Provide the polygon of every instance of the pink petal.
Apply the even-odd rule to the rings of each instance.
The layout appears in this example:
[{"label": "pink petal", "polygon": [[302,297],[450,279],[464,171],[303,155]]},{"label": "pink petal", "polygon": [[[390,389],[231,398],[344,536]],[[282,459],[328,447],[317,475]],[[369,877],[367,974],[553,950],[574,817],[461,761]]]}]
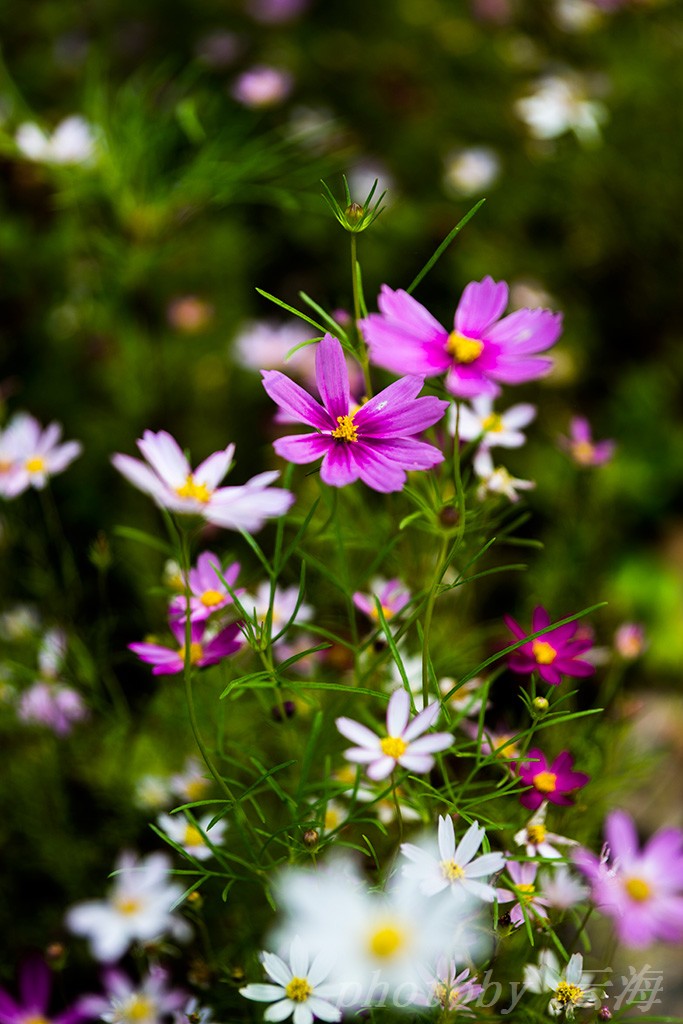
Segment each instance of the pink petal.
[{"label": "pink petal", "polygon": [[402,490],[406,479],[404,471],[389,457],[385,456],[381,450],[377,450],[379,446],[366,444],[359,441],[354,444],[350,454],[360,479],[368,486],[382,493],[389,493]]},{"label": "pink petal", "polygon": [[235,448],[234,444],[229,444],[224,451],[215,452],[200,464],[192,474],[197,483],[206,485],[212,491],[216,489],[228,471],[234,455]]},{"label": "pink petal", "polygon": [[316,383],[323,403],[336,426],[338,417],[349,415],[350,397],[348,372],[341,343],[327,333],[316,347]]},{"label": "pink petal", "polygon": [[275,440],[273,446],[276,453],[281,457],[295,464],[305,464],[316,460],[324,455],[329,449],[335,445],[335,441],[326,434],[314,434],[289,435]]},{"label": "pink petal", "polygon": [[143,433],[143,438],[137,441],[138,448],[151,466],[163,481],[174,490],[183,485],[191,471],[189,464],[177,442],[171,435],[164,431],[154,432],[148,430]]},{"label": "pink petal", "polygon": [[466,287],[456,310],[454,324],[457,331],[469,337],[477,338],[482,336],[488,327],[501,316],[507,305],[508,299],[508,288],[505,282],[496,282],[488,275],[480,282],[471,282]]},{"label": "pink petal", "polygon": [[560,335],[562,328],[562,314],[543,309],[522,309],[514,312],[497,323],[486,333],[487,339],[494,341],[499,345],[503,353],[513,356],[527,355],[543,351],[552,346]]},{"label": "pink petal", "polygon": [[341,487],[352,483],[360,478],[360,468],[352,457],[350,449],[357,446],[360,442],[347,442],[341,441],[328,448],[320,468],[321,480],[331,486]]},{"label": "pink petal", "polygon": [[367,776],[376,781],[383,779],[389,776],[396,766],[396,760],[388,756],[383,756],[368,765],[366,772]]},{"label": "pink petal", "polygon": [[495,397],[499,395],[501,390],[495,383],[484,376],[474,365],[470,366],[451,366],[444,384],[450,393],[461,398],[472,398],[480,396],[488,396]]},{"label": "pink petal", "polygon": [[348,739],[362,747],[366,747],[376,752],[380,749],[380,741],[378,736],[368,728],[355,720],[344,717],[340,717],[336,719],[336,726],[340,733]]},{"label": "pink petal", "polygon": [[327,411],[302,388],[279,371],[261,370],[264,389],[271,399],[292,418],[292,422],[302,422],[321,430],[331,430],[337,427],[336,421],[332,420]]},{"label": "pink petal", "polygon": [[402,738],[407,742],[411,742],[423,733],[435,723],[439,716],[441,710],[439,701],[434,701],[421,711],[406,728]]}]

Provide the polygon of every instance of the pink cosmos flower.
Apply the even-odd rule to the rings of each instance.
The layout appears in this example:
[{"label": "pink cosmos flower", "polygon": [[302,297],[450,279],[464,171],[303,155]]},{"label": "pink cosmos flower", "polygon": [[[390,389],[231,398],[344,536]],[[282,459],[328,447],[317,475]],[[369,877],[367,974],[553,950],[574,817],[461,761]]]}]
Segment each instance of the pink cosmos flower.
[{"label": "pink cosmos flower", "polygon": [[[574,621],[550,630],[514,651],[508,657],[508,665],[513,672],[527,674],[537,671],[541,679],[551,685],[559,685],[563,675],[575,677],[585,677],[594,673],[596,667],[588,661],[581,660],[578,656],[586,652],[593,644],[589,636],[577,640],[578,621]],[[532,632],[535,633],[549,626],[551,621],[548,612],[541,606],[536,606],[532,618]],[[513,634],[516,640],[524,639],[527,634],[511,616],[505,615],[504,621]]]},{"label": "pink cosmos flower", "polygon": [[22,963],[19,976],[20,1002],[15,1001],[5,989],[0,989],[0,1024],[27,1024],[39,1021],[48,1024],[77,1024],[91,1016],[78,1003],[56,1015],[47,1016],[47,1011],[52,983],[52,971],[38,956],[31,956]]},{"label": "pink cosmos flower", "polygon": [[349,718],[341,717],[336,720],[338,730],[357,745],[344,752],[346,759],[355,763],[365,764],[368,777],[374,780],[385,779],[399,765],[412,772],[424,773],[430,770],[434,763],[433,753],[447,749],[452,745],[453,737],[448,733],[436,733],[422,737],[423,733],[436,722],[440,709],[439,701],[430,704],[409,722],[410,710],[410,699],[405,690],[397,690],[391,696],[387,710],[386,723],[387,737],[379,737],[365,726]]},{"label": "pink cosmos flower", "polygon": [[121,970],[111,967],[104,971],[103,979],[107,995],[91,995],[82,998],[77,1005],[92,1019],[100,1019],[111,1024],[158,1024],[168,1015],[184,1006],[188,999],[188,993],[180,989],[168,989],[169,973],[158,965],[152,965],[147,975],[138,986]]},{"label": "pink cosmos flower", "polygon": [[539,865],[533,862],[521,863],[513,861],[507,861],[507,871],[515,887],[514,894],[504,889],[497,889],[498,903],[505,903],[517,901],[510,912],[510,921],[516,928],[523,924],[525,911],[527,915],[533,922],[536,917],[547,918],[547,912],[545,908],[549,905],[548,899],[536,888],[536,877]]},{"label": "pink cosmos flower", "polygon": [[50,477],[62,472],[82,451],[81,443],[74,441],[59,444],[62,432],[62,426],[53,422],[44,430],[34,417],[25,413],[15,415],[0,436],[0,496],[13,499],[31,487],[41,490],[45,487]]},{"label": "pink cosmos flower", "polygon": [[601,858],[584,848],[573,854],[573,861],[591,883],[593,901],[601,911],[613,919],[619,939],[627,946],[643,948],[656,941],[678,942],[683,940],[683,831],[675,828],[661,828],[641,849],[633,820],[625,811],[615,810],[608,815],[605,826],[606,844]]},{"label": "pink cosmos flower", "polygon": [[42,725],[50,729],[58,736],[67,736],[72,730],[73,725],[87,718],[89,714],[88,708],[79,693],[71,687],[56,681],[40,680],[33,683],[20,697],[17,712],[18,718],[25,723]]},{"label": "pink cosmos flower", "polygon": [[398,578],[393,578],[387,581],[381,580],[374,581],[374,591],[369,594],[358,592],[353,593],[353,603],[367,616],[374,621],[378,621],[378,614],[375,600],[375,596],[379,599],[385,619],[388,621],[401,611],[411,599],[411,593]]},{"label": "pink cosmos flower", "polygon": [[445,957],[440,957],[434,971],[420,970],[425,984],[424,990],[416,992],[413,1003],[422,1006],[440,1006],[443,1011],[450,1013],[456,1011],[470,1016],[471,1011],[467,1008],[467,1004],[474,1001],[485,989],[471,975],[468,967],[458,973],[458,961]]},{"label": "pink cosmos flower", "polygon": [[614,645],[617,652],[622,658],[629,661],[640,657],[647,648],[647,641],[644,629],[642,625],[635,623],[624,623],[615,631],[614,641]]},{"label": "pink cosmos flower", "polygon": [[[233,602],[233,598],[225,583],[239,595],[245,591],[236,591],[234,586],[240,569],[240,564],[236,562],[222,570],[220,558],[209,550],[198,555],[196,566],[189,571],[188,582],[190,593],[189,604],[191,620],[197,622],[208,619],[213,613],[225,607]],[[171,618],[184,622],[187,611],[188,600],[184,594],[179,594],[171,600],[169,610]]]},{"label": "pink cosmos flower", "polygon": [[283,437],[273,442],[276,452],[291,462],[305,464],[322,457],[321,480],[332,486],[342,487],[359,479],[375,490],[385,493],[402,490],[408,471],[430,469],[443,461],[443,454],[430,444],[417,440],[415,436],[442,418],[449,403],[431,396],[417,397],[423,383],[423,377],[407,377],[395,382],[359,408],[351,406],[348,373],[341,344],[328,334],[317,345],[316,358],[317,385],[323,405],[279,371],[262,371],[264,388],[278,406],[297,420],[315,428],[317,432]]},{"label": "pink cosmos flower", "polygon": [[[234,623],[229,625],[207,642],[203,640],[207,625],[206,620],[191,621],[190,663],[194,666],[203,667],[213,665],[240,649],[243,639],[239,624]],[[170,618],[169,626],[178,644],[178,648],[169,648],[154,643],[142,642],[127,645],[143,661],[154,666],[152,670],[153,675],[177,674],[183,671],[185,662],[185,634],[186,624]]]},{"label": "pink cosmos flower", "polygon": [[289,96],[293,86],[293,78],[288,72],[280,68],[264,65],[257,65],[248,69],[239,76],[233,85],[231,92],[233,98],[246,107],[256,109],[270,107],[282,102]]},{"label": "pink cosmos flower", "polygon": [[610,460],[613,456],[616,446],[614,440],[605,440],[595,443],[592,438],[592,431],[588,420],[582,417],[575,417],[571,419],[569,437],[560,436],[559,441],[559,446],[570,454],[575,463],[583,467],[590,467],[604,464]]},{"label": "pink cosmos flower", "polygon": [[482,395],[494,397],[500,393],[499,384],[518,384],[543,376],[551,369],[552,361],[534,355],[551,347],[561,333],[562,315],[545,309],[521,309],[500,320],[508,302],[508,285],[486,276],[481,282],[471,282],[465,289],[455,314],[454,328],[451,332],[441,326],[424,307],[404,291],[383,286],[378,301],[380,314],[372,314],[360,323],[374,363],[394,372],[432,376],[446,373],[446,388],[455,395],[466,399]]},{"label": "pink cosmos flower", "polygon": [[531,748],[528,753],[528,759],[519,765],[518,772],[520,779],[525,785],[532,786],[533,790],[523,793],[520,799],[522,805],[532,810],[537,810],[545,799],[554,804],[567,806],[574,802],[567,795],[584,786],[590,781],[590,776],[584,773],[573,771],[573,756],[567,751],[561,752],[550,766],[543,752],[537,748]]},{"label": "pink cosmos flower", "polygon": [[244,485],[233,487],[217,487],[230,468],[236,447],[231,443],[225,450],[214,453],[193,470],[175,439],[164,430],[157,433],[147,430],[137,444],[147,463],[117,452],[112,458],[112,463],[134,486],[151,496],[159,506],[181,514],[199,515],[214,525],[225,528],[252,532],[260,529],[266,520],[286,513],[294,501],[294,496],[288,491],[267,486],[280,476],[278,472],[265,472],[254,477]]}]

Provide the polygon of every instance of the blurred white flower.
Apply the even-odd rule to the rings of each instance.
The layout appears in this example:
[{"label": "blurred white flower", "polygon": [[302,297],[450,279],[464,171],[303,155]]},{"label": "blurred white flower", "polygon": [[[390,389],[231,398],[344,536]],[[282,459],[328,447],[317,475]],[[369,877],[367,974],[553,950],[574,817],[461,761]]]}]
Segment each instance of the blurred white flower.
[{"label": "blurred white flower", "polygon": [[216,821],[210,829],[214,814],[209,813],[198,820],[196,825],[187,818],[181,815],[160,814],[156,822],[169,838],[197,860],[207,860],[214,854],[206,842],[207,836],[212,845],[218,846],[222,844],[227,826],[226,822],[222,820]]},{"label": "blurred white flower", "polygon": [[560,864],[555,868],[540,872],[539,885],[544,893],[549,905],[561,910],[565,910],[586,900],[590,893],[589,888],[583,884],[577,877],[572,874],[566,865]]},{"label": "blurred white flower", "polygon": [[461,196],[468,196],[479,193],[493,185],[499,177],[501,168],[499,157],[493,149],[484,146],[454,150],[445,157],[443,181],[446,190]]},{"label": "blurred white flower", "polygon": [[206,795],[211,785],[210,781],[206,776],[206,767],[195,757],[188,757],[186,761],[182,772],[172,775],[170,781],[170,788],[172,793],[181,800],[188,802],[200,800]]},{"label": "blurred white flower", "polygon": [[33,122],[27,122],[20,125],[14,138],[18,149],[25,157],[36,162],[61,165],[87,164],[93,161],[96,153],[96,133],[92,126],[81,116],[73,115],[60,122],[50,135]]},{"label": "blurred white flower", "polygon": [[284,101],[289,95],[293,86],[293,80],[291,75],[283,69],[265,65],[257,65],[247,70],[240,75],[233,84],[231,91],[233,98],[243,105],[250,108],[264,108],[276,105]]},{"label": "blurred white flower", "polygon": [[525,123],[530,133],[534,138],[542,140],[555,139],[570,131],[574,132],[578,139],[585,143],[596,142],[600,137],[600,127],[608,118],[608,111],[603,103],[588,98],[586,86],[578,74],[550,75],[539,80],[534,90],[530,95],[516,101],[514,111]]}]

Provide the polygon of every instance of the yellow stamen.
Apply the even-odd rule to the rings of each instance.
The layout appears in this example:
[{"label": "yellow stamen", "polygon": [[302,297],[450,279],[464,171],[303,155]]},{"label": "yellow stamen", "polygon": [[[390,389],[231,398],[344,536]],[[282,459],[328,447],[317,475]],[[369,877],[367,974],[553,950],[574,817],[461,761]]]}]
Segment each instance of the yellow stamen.
[{"label": "yellow stamen", "polygon": [[32,1014],[22,1018],[22,1024],[50,1024],[49,1020],[43,1016],[39,1014]]},{"label": "yellow stamen", "polygon": [[28,473],[40,473],[45,472],[46,468],[45,459],[40,456],[33,456],[25,461],[25,468]]},{"label": "yellow stamen", "polygon": [[557,785],[557,776],[555,773],[548,771],[542,771],[535,775],[533,779],[533,784],[536,789],[543,793],[550,793],[555,792]]},{"label": "yellow stamen", "polygon": [[547,833],[544,825],[540,824],[532,824],[527,827],[527,840],[530,844],[537,845],[545,841]]},{"label": "yellow stamen", "polygon": [[575,461],[582,465],[590,465],[593,461],[595,453],[594,445],[587,441],[573,443],[572,452]]},{"label": "yellow stamen", "polygon": [[182,841],[182,845],[187,846],[196,846],[205,845],[204,837],[197,827],[191,824],[188,824],[185,829]]},{"label": "yellow stamen", "polygon": [[638,878],[631,878],[626,882],[625,887],[627,893],[631,898],[637,902],[644,902],[651,896],[651,887],[645,880]]},{"label": "yellow stamen", "polygon": [[448,337],[446,344],[446,351],[454,358],[455,362],[463,364],[469,364],[475,361],[480,355],[484,347],[484,343],[476,339],[472,339],[453,331]]},{"label": "yellow stamen", "polygon": [[354,424],[354,414],[336,417],[339,425],[336,429],[332,431],[332,437],[347,442],[358,442],[357,429]]},{"label": "yellow stamen", "polygon": [[380,744],[382,752],[387,756],[397,759],[407,751],[407,745],[402,738],[389,736],[382,739]]},{"label": "yellow stamen", "polygon": [[555,1000],[563,1006],[574,1005],[583,997],[583,990],[577,985],[568,983],[564,981],[560,983],[555,991]]},{"label": "yellow stamen", "polygon": [[386,925],[377,929],[372,935],[368,944],[371,954],[378,958],[387,959],[395,955],[405,943],[405,936],[402,930],[393,925]]},{"label": "yellow stamen", "polygon": [[[384,617],[386,621],[393,617],[394,611],[386,605],[382,604],[381,606]],[[379,621],[379,615],[376,606],[373,606],[370,613],[370,617],[375,621]]]},{"label": "yellow stamen", "polygon": [[196,779],[191,779],[185,783],[185,794],[189,800],[196,800],[202,797],[210,786],[207,780],[202,778],[198,778]]},{"label": "yellow stamen", "polygon": [[[190,645],[190,665],[196,665],[203,656],[203,652],[202,645],[198,642],[192,642]],[[186,646],[184,645],[179,648],[178,654],[181,660],[184,664],[186,656]]]},{"label": "yellow stamen", "polygon": [[447,861],[442,861],[440,865],[444,878],[450,881],[454,881],[463,877],[465,877],[465,870],[457,864],[454,860],[449,860]]},{"label": "yellow stamen", "polygon": [[532,901],[535,890],[535,886],[530,883],[522,883],[515,886],[516,891],[519,897],[519,901],[526,904]]},{"label": "yellow stamen", "polygon": [[140,1022],[157,1018],[156,1005],[148,997],[136,995],[130,1001],[120,1015],[121,1021],[131,1022]]},{"label": "yellow stamen", "polygon": [[324,822],[324,827],[326,831],[332,831],[339,825],[341,817],[337,810],[328,806],[325,813]]},{"label": "yellow stamen", "polygon": [[188,474],[185,483],[180,487],[176,488],[176,492],[179,497],[191,499],[204,503],[208,503],[212,493],[206,485],[195,481],[192,474]]},{"label": "yellow stamen", "polygon": [[543,665],[549,665],[553,663],[557,656],[557,651],[547,642],[539,640],[534,640],[532,644],[532,649],[533,655],[537,663]]},{"label": "yellow stamen", "polygon": [[495,433],[504,431],[504,426],[502,418],[499,414],[492,413],[482,421],[482,430],[485,432],[493,432]]},{"label": "yellow stamen", "polygon": [[123,896],[114,900],[114,904],[117,910],[122,914],[126,916],[132,915],[138,912],[141,907],[141,902],[136,898]]},{"label": "yellow stamen", "polygon": [[209,589],[202,594],[200,598],[201,603],[206,607],[213,607],[223,602],[225,596],[218,591]]},{"label": "yellow stamen", "polygon": [[456,987],[451,987],[443,982],[437,982],[434,988],[434,997],[443,1009],[449,1010],[454,1008],[457,1002],[460,990]]},{"label": "yellow stamen", "polygon": [[313,992],[312,987],[306,979],[294,976],[285,988],[285,993],[288,998],[295,1002],[305,1002]]}]

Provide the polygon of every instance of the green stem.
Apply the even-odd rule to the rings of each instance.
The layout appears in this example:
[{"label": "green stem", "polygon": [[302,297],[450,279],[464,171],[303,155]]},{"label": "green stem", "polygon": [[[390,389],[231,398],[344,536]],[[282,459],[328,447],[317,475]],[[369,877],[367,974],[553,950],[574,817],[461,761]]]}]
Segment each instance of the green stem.
[{"label": "green stem", "polygon": [[367,347],[358,326],[362,314],[359,288],[358,284],[357,237],[355,233],[350,233],[351,247],[351,266],[354,325],[358,343],[357,353],[362,369],[364,380],[365,394],[368,399],[373,395]]},{"label": "green stem", "polygon": [[445,562],[448,545],[448,538],[442,538],[436,564],[436,570],[427,601],[423,629],[422,676],[423,707],[427,707],[429,700],[429,675],[428,671],[429,659],[429,639],[434,608],[437,596],[437,591],[446,567]]}]

